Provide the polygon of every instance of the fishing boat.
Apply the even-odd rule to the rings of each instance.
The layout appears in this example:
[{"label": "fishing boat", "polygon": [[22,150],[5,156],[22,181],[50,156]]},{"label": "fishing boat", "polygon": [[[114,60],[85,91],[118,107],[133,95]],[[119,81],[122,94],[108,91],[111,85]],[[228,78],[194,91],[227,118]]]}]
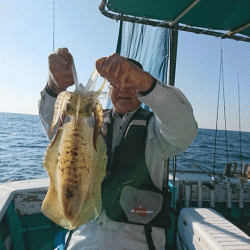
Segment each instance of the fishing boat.
[{"label": "fishing boat", "polygon": [[[164,187],[172,192],[172,208],[173,227],[167,231],[166,249],[238,249],[242,250],[250,249],[250,181],[249,177],[250,165],[246,163],[241,165],[240,172],[235,163],[228,163],[224,173],[197,171],[189,172],[177,172],[176,157],[165,162],[166,168]],[[168,64],[168,68],[157,78],[174,87],[176,62],[178,31],[183,31],[212,36],[222,39],[232,39],[243,42],[250,42],[250,23],[249,16],[250,2],[243,0],[230,0],[226,1],[210,0],[180,0],[176,1],[164,0],[102,0],[99,7],[101,13],[109,18],[120,21],[120,31],[118,41],[117,52],[124,56],[126,43],[126,35],[124,31],[128,23],[165,29],[170,41],[166,43],[163,38],[162,43],[169,47],[169,57],[164,56],[166,60],[149,70],[156,70],[159,74]],[[53,249],[59,246],[59,249],[64,249],[66,230],[52,222],[41,213],[41,206],[49,186],[49,178],[38,179],[4,183],[0,185],[0,250],[11,249],[30,249]],[[170,164],[173,164],[172,171],[170,171]]]},{"label": "fishing boat", "polygon": [[[178,31],[183,31],[212,36],[222,39],[232,39],[243,42],[250,42],[249,1],[208,1],[204,0],[170,1],[158,0],[154,1],[130,0],[103,0],[100,6],[101,13],[107,17],[120,21],[120,28],[117,49],[117,53],[138,60],[149,73],[166,84],[174,86],[175,82],[178,35]],[[250,184],[249,175],[250,165],[246,163],[241,163],[240,169],[235,162],[226,162],[225,172],[216,172],[216,162],[211,166],[212,172],[205,169],[186,171],[177,171],[177,161],[175,157],[166,161],[165,185],[172,193],[173,201],[172,205],[174,209],[173,215],[174,225],[172,229],[168,231],[166,249],[250,249]],[[167,52],[169,62],[165,62],[166,56],[165,51]],[[163,73],[164,64],[169,65]],[[170,164],[174,165],[170,173]],[[167,42],[162,38],[166,36]],[[149,64],[147,58],[151,58]],[[152,61],[156,62],[153,67]],[[157,55],[152,58],[152,54]]]}]

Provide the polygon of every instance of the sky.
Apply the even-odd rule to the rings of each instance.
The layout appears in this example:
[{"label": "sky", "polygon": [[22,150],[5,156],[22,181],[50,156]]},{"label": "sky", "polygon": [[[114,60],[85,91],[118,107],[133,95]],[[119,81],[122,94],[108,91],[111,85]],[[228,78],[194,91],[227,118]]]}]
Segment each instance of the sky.
[{"label": "sky", "polygon": [[[0,112],[34,114],[38,114],[38,100],[48,78],[48,55],[53,52],[53,35],[54,37],[54,48],[67,47],[73,56],[79,80],[83,85],[87,82],[95,67],[95,61],[100,58],[115,53],[118,35],[119,23],[104,16],[100,12],[98,6],[102,0],[55,0],[54,33],[53,29],[53,0],[18,0],[6,1],[2,0],[0,7],[1,32],[0,37]],[[250,90],[250,43],[236,41],[227,39],[223,40],[205,35],[198,35],[181,31],[179,35],[175,85],[186,95],[193,107],[195,117],[200,128],[214,129],[216,125],[216,115],[218,103],[218,94],[219,82],[221,82],[221,88],[219,102],[219,117],[218,128],[223,130],[225,126],[224,111],[224,103],[222,89],[222,79],[224,79],[225,93],[226,126],[228,130],[239,130],[239,116],[242,130],[250,132],[250,114],[249,110],[250,102],[249,94]],[[223,74],[220,79],[221,49],[223,62]],[[240,92],[240,116],[239,114],[239,94]],[[106,101],[102,100],[104,107]],[[240,91],[238,92],[238,82]]]}]

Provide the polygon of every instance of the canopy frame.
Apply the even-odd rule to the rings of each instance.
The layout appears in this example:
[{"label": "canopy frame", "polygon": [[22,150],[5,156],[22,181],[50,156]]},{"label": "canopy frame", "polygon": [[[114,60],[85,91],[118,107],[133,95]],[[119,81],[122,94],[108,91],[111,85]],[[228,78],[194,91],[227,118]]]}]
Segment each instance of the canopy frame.
[{"label": "canopy frame", "polygon": [[189,12],[202,0],[195,0],[194,2],[189,5],[186,9],[181,12],[182,13],[178,15],[174,20],[169,23],[170,28],[171,27],[176,24],[177,24],[177,22]]},{"label": "canopy frame", "polygon": [[242,26],[230,31],[221,31],[214,30],[210,28],[205,28],[195,27],[183,24],[177,22],[198,4],[203,0],[195,0],[184,10],[175,18],[171,21],[163,20],[165,21],[159,20],[151,19],[143,17],[137,17],[128,15],[124,15],[122,12],[118,14],[112,11],[107,8],[107,0],[102,0],[100,6],[99,4],[99,9],[101,13],[105,16],[115,20],[120,20],[134,23],[138,23],[142,24],[149,25],[156,27],[162,27],[171,29],[176,30],[191,32],[197,34],[204,34],[212,36],[219,37],[222,39],[232,39],[237,41],[241,41],[250,42],[250,36],[239,34],[238,33],[245,29],[250,28],[250,22],[249,22]]}]

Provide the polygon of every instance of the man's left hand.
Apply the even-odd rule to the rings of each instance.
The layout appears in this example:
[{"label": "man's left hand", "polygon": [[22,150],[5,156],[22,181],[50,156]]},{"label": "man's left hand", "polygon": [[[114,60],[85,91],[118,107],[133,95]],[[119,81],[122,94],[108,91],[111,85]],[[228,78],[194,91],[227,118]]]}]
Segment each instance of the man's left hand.
[{"label": "man's left hand", "polygon": [[108,80],[112,86],[122,89],[127,88],[135,88],[139,92],[144,92],[148,90],[152,86],[153,82],[153,77],[148,73],[144,71],[118,54],[115,53],[107,57],[100,58],[96,62],[96,68],[102,77]]}]

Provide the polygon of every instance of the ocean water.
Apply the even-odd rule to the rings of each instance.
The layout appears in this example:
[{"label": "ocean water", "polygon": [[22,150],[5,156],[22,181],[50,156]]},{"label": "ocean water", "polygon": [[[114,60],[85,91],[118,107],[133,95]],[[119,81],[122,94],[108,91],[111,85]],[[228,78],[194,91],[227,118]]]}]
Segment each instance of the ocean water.
[{"label": "ocean water", "polygon": [[47,173],[42,164],[47,145],[49,143],[39,119],[39,116],[35,115],[16,114],[4,113],[0,113],[0,182],[12,181],[47,177]]},{"label": "ocean water", "polygon": [[[0,113],[0,183],[3,182],[48,177],[47,173],[42,164],[47,146],[49,142],[37,115],[14,114],[8,113]],[[215,170],[218,172],[224,171],[227,162],[247,163],[250,164],[250,132],[241,132],[241,155],[240,152],[239,132],[231,131],[227,131],[227,140],[228,158],[226,148],[225,131],[217,131],[216,144],[216,153],[214,155],[215,135],[215,130],[209,129],[199,129],[197,138],[193,142],[186,151],[177,157],[177,171],[203,171],[208,172],[213,170],[214,160],[215,155]]]}]

